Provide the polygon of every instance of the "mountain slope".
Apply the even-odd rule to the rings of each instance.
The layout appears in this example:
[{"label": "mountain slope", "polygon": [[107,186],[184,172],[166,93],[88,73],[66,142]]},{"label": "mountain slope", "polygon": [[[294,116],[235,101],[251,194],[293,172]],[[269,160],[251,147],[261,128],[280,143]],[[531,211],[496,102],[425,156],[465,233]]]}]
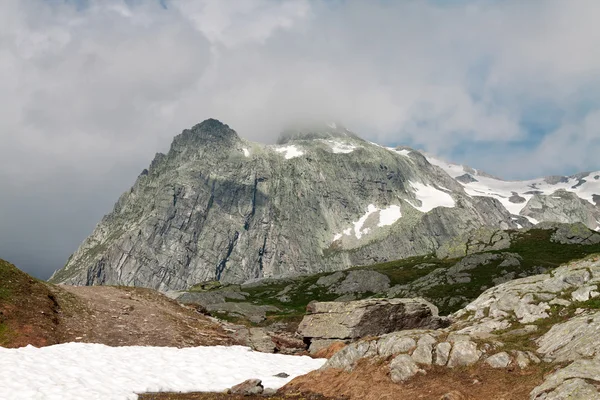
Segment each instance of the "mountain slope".
[{"label": "mountain slope", "polygon": [[[343,272],[327,273],[277,280],[271,279],[239,285],[219,285],[215,283],[194,287],[178,296],[177,301],[202,305],[220,318],[240,320],[247,309],[246,320],[253,311],[252,307],[274,307],[260,324],[267,324],[274,321],[293,322],[304,316],[307,305],[313,301],[346,301],[375,297],[398,298],[424,298],[437,306],[441,315],[447,315],[465,306],[487,289],[512,279],[526,277],[550,270],[564,263],[600,253],[600,233],[589,230],[581,225],[557,225],[546,229],[531,228],[527,230],[499,231],[493,233],[505,236],[504,245],[481,247],[478,252],[449,259],[441,259],[431,256],[416,257],[363,267],[355,267]],[[566,231],[571,239],[566,243]],[[478,236],[476,231],[471,240]],[[239,306],[231,309],[232,304]],[[246,303],[249,307],[242,307]]]},{"label": "mountain slope", "polygon": [[[363,265],[430,253],[450,238],[483,225],[517,229],[517,222],[496,198],[469,196],[456,180],[415,151],[389,149],[364,141],[342,127],[330,126],[287,132],[277,145],[260,145],[243,140],[227,126],[215,120],[207,120],[175,137],[168,154],[158,154],[148,169],[141,174],[132,188],[120,198],[112,212],[105,217],[63,268],[50,281],[79,285],[116,284],[143,286],[166,290],[182,289],[203,281],[242,282],[253,278],[296,275],[344,269],[352,265]],[[519,224],[529,224],[523,217]]]}]

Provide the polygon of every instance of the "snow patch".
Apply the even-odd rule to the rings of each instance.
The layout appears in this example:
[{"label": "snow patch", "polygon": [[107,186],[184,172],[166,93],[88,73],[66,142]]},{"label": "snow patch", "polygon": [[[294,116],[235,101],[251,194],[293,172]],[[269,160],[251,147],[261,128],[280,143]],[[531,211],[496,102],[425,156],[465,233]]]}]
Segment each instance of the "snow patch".
[{"label": "snow patch", "polygon": [[378,227],[381,227],[391,225],[402,217],[400,206],[393,205],[389,207],[380,211]]},{"label": "snow patch", "polygon": [[362,237],[363,233],[365,234],[369,233],[368,231],[364,232],[361,232],[363,226],[367,219],[370,215],[379,210],[372,204],[370,204],[367,208],[367,212],[356,222],[354,224],[354,230],[356,238],[359,239]]},{"label": "snow patch", "polygon": [[387,149],[395,153],[402,155],[402,156],[410,158],[409,155],[412,151],[413,150],[401,149],[400,150],[393,148],[388,147],[385,149]]},{"label": "snow patch", "polygon": [[333,122],[327,124],[330,128],[335,129],[337,129],[337,124]]},{"label": "snow patch", "polygon": [[410,203],[414,208],[426,213],[438,207],[442,207],[451,208],[455,207],[455,200],[447,193],[432,186],[417,182],[408,181],[410,185],[413,189],[416,197],[421,203],[421,206],[417,206]]},{"label": "snow patch", "polygon": [[250,155],[250,153],[248,149],[246,148],[244,148],[242,149],[245,157],[249,157]]},{"label": "snow patch", "polygon": [[280,153],[284,153],[285,160],[286,159],[290,159],[303,155],[304,153],[294,145],[290,145],[284,147],[276,148],[275,151]]},{"label": "snow patch", "polygon": [[[97,344],[68,343],[59,345],[37,348],[31,346],[15,349],[0,348],[0,384],[2,400],[46,399],[50,400],[109,399],[137,399],[137,393],[166,391],[175,392],[210,391],[220,392],[247,379],[256,378],[261,379],[265,388],[277,389],[296,377],[320,368],[326,360],[322,359],[255,352],[246,347],[238,346],[225,347],[221,346],[185,348],[151,347],[113,347]],[[289,378],[278,378],[273,376],[282,372],[289,374]]]},{"label": "snow patch", "polygon": [[353,227],[345,229],[342,233],[335,234],[333,240],[334,242],[341,239],[344,236],[351,236],[353,231],[356,239],[360,239],[364,236],[372,232],[372,227],[364,227],[365,223],[370,216],[376,213],[379,213],[377,227],[382,227],[392,225],[402,217],[400,206],[396,205],[392,205],[384,209],[380,209],[371,203],[367,208],[367,212],[359,218],[359,220],[353,223]]},{"label": "snow patch", "polygon": [[358,148],[358,147],[352,144],[337,141],[331,140],[325,140],[325,141],[330,147],[333,153],[337,154],[344,153],[342,154],[347,154],[352,152]]},{"label": "snow patch", "polygon": [[529,221],[530,222],[534,225],[540,224],[539,223],[539,221],[532,217],[526,216],[525,216]]}]

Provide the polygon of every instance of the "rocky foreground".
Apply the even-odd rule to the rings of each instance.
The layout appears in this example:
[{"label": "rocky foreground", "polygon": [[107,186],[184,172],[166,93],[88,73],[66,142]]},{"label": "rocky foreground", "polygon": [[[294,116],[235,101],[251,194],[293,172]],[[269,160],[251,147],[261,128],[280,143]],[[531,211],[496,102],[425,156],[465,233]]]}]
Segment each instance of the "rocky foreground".
[{"label": "rocky foreground", "polygon": [[299,378],[288,385],[289,390],[312,390],[325,395],[344,395],[354,399],[404,398],[449,399],[522,399],[540,400],[577,399],[600,399],[600,257],[594,256],[585,260],[566,264],[547,273],[510,281],[487,290],[474,301],[451,316],[454,321],[449,327],[440,329],[411,329],[365,338],[350,344],[332,356],[321,370]]}]

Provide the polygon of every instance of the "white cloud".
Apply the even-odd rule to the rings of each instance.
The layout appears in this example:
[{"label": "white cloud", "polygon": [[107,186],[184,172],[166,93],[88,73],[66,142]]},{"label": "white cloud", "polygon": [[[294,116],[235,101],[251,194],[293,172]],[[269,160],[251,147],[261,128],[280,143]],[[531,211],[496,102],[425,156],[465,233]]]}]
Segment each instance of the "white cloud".
[{"label": "white cloud", "polygon": [[[465,155],[465,160],[496,174],[556,173],[563,169],[597,169],[597,98],[590,94],[599,89],[600,53],[596,52],[600,32],[595,20],[600,8],[596,0],[525,2],[519,0],[443,2],[343,2],[312,0],[166,1],[166,11],[158,1],[91,0],[78,7],[76,1],[6,0],[0,3],[0,185],[20,191],[0,197],[0,207],[12,211],[1,215],[6,232],[25,221],[35,227],[38,240],[76,225],[75,233],[61,245],[65,258],[102,214],[151,159],[155,151],[165,151],[173,135],[210,116],[221,119],[249,139],[272,143],[280,129],[292,119],[338,120],[369,139],[394,144],[413,143],[441,155],[451,154],[467,141],[491,146],[485,153]],[[528,132],[520,124],[524,108],[544,101],[564,112],[560,125],[533,150],[495,157],[492,146],[527,139]],[[35,222],[22,205],[45,207],[39,186],[45,185],[44,196],[56,199],[48,212],[66,216],[77,196],[88,204],[68,221],[52,221],[40,214]],[[22,241],[29,240],[31,233],[22,233]],[[39,202],[22,202],[23,196]]]}]

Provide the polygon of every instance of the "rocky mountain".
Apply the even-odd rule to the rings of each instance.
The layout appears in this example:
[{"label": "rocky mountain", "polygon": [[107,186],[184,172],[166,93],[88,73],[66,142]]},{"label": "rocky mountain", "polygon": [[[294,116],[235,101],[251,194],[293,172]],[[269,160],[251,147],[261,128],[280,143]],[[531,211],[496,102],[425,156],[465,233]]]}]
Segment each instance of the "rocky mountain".
[{"label": "rocky mountain", "polygon": [[432,253],[450,239],[483,226],[510,229],[529,227],[540,221],[583,222],[589,227],[598,228],[600,180],[592,174],[527,182],[506,182],[467,168],[445,163],[405,147],[387,148],[366,141],[344,128],[335,124],[291,130],[284,133],[276,145],[262,145],[246,141],[225,124],[211,118],[176,136],[167,155],[158,153],[148,169],[143,171],[131,189],[123,195],[62,269],[53,275],[50,282],[80,285],[114,284],[152,287],[164,291],[183,289],[204,281],[217,280],[227,283],[238,283],[258,278],[292,276],[345,269],[353,265],[364,265]]}]

